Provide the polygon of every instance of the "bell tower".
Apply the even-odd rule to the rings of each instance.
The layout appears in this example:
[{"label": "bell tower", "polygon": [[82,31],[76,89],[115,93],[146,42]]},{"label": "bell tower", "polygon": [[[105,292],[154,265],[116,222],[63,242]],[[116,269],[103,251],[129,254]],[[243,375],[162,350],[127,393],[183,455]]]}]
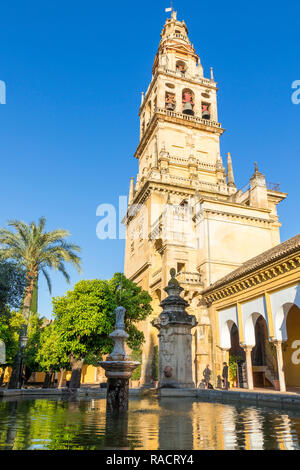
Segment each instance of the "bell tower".
[{"label": "bell tower", "polygon": [[164,289],[168,282],[169,270],[175,267],[177,280],[184,289],[183,295],[190,305],[188,313],[196,315],[198,323],[194,336],[193,349],[194,379],[196,384],[202,373],[201,364],[211,360],[212,348],[208,341],[213,341],[214,331],[206,310],[201,304],[201,290],[235,269],[248,259],[279,243],[279,224],[276,206],[286,195],[277,189],[268,187],[263,174],[256,172],[248,189],[238,190],[235,184],[232,159],[228,153],[226,172],[220,152],[220,137],[224,131],[218,119],[217,98],[217,87],[211,67],[209,77],[205,77],[201,61],[189,39],[186,23],[177,19],[177,13],[172,11],[171,17],[166,20],[152,68],[152,78],[147,90],[142,96],[139,112],[140,122],[140,135],[135,157],[138,161],[138,173],[135,182],[132,177],[130,182],[128,212],[124,220],[127,229],[125,253],[125,275],[150,293],[153,299],[153,316],[141,325],[146,338],[142,360],[142,383],[150,383],[157,344],[157,333],[150,321],[161,312],[160,303],[165,296]]},{"label": "bell tower", "polygon": [[139,113],[140,119],[140,140],[135,156],[139,161],[139,171],[136,192],[146,177],[173,182],[180,176],[182,184],[190,187],[192,181],[192,185],[195,189],[198,183],[209,188],[209,184],[216,184],[224,181],[225,172],[220,164],[220,154],[219,137],[224,131],[218,121],[217,104],[217,88],[211,71],[211,78],[204,78],[200,59],[189,39],[187,26],[184,21],[178,21],[176,12],[172,10],[172,17],[167,19],[161,34],[161,38],[152,69],[152,80],[142,100]]}]

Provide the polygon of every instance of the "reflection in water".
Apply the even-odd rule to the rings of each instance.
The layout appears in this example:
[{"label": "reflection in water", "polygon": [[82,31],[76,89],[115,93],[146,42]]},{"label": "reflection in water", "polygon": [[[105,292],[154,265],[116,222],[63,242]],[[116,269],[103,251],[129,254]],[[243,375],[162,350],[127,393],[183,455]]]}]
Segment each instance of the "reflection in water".
[{"label": "reflection in water", "polygon": [[213,403],[206,403],[183,398],[162,398],[158,400],[147,398],[130,400],[129,413],[118,417],[106,413],[106,399],[92,398],[74,398],[70,400],[54,399],[23,399],[19,400],[9,399],[0,401],[0,449],[91,449],[165,449],[169,450],[216,449],[299,449],[300,429],[300,412]]},{"label": "reflection in water", "polygon": [[158,444],[158,449],[175,449],[179,450],[186,449],[193,449],[193,425],[192,418],[193,402],[184,399],[180,400],[177,399],[174,404],[174,398],[165,398],[161,399],[160,406],[163,411],[159,417]]}]

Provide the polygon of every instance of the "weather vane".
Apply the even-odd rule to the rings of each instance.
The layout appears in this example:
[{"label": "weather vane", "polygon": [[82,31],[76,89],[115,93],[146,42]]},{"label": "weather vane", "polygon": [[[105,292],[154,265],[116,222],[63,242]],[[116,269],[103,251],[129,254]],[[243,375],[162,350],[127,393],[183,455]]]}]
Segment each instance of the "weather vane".
[{"label": "weather vane", "polygon": [[174,11],[173,6],[173,1],[171,0],[171,7],[167,8],[165,8],[165,12],[173,12]]}]

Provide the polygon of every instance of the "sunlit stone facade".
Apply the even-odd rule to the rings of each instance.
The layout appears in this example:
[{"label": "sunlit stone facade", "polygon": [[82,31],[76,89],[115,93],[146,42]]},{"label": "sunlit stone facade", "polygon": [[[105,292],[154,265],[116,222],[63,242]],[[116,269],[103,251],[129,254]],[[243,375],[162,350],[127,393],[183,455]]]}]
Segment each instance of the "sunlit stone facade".
[{"label": "sunlit stone facade", "polygon": [[157,343],[157,332],[150,323],[161,311],[159,304],[166,294],[163,289],[168,284],[170,268],[176,268],[178,281],[184,289],[183,295],[190,305],[188,312],[196,316],[198,324],[192,331],[193,337],[192,361],[194,382],[198,385],[203,376],[203,371],[207,364],[215,370],[218,353],[216,323],[210,317],[209,310],[201,295],[201,291],[240,266],[247,260],[280,243],[277,204],[287,196],[278,187],[267,184],[264,175],[260,173],[256,165],[248,187],[238,190],[235,185],[231,154],[227,155],[227,170],[225,170],[220,150],[220,138],[224,130],[218,118],[217,97],[217,86],[211,68],[208,79],[204,75],[200,59],[189,39],[186,22],[177,20],[177,14],[173,11],[163,28],[157,53],[154,60],[151,81],[141,103],[139,111],[140,121],[140,140],[135,154],[139,167],[137,177],[130,180],[129,203],[126,219],[127,234],[125,256],[125,275],[150,293],[153,299],[153,315],[141,325],[146,338],[143,350],[141,384],[151,384],[154,347]]}]

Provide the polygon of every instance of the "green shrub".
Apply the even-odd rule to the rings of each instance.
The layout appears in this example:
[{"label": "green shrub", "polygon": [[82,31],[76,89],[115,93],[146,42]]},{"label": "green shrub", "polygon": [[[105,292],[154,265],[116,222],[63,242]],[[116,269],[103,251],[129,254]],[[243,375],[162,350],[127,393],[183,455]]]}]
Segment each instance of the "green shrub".
[{"label": "green shrub", "polygon": [[240,356],[230,356],[229,361],[229,376],[230,380],[235,381],[237,380],[237,362],[241,361],[244,359]]},{"label": "green shrub", "polygon": [[142,353],[142,351],[141,350],[135,350],[134,352],[133,350],[130,356],[132,361],[136,361],[140,362],[140,364],[133,372],[131,378],[131,380],[140,380],[141,374]]},{"label": "green shrub", "polygon": [[153,349],[153,354],[151,367],[152,366],[151,370],[153,379],[155,381],[159,380],[158,379],[159,373],[159,366],[158,361],[159,363],[158,354],[158,346],[154,346]]}]

